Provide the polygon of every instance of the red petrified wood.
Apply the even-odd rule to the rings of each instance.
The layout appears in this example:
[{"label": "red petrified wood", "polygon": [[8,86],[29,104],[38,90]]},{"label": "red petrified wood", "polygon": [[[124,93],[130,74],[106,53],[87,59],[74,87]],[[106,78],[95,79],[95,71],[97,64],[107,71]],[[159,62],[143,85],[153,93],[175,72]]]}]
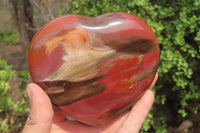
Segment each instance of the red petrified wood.
[{"label": "red petrified wood", "polygon": [[68,116],[87,124],[95,126],[100,126],[108,122],[129,109],[143,95],[145,91],[150,85],[156,73],[159,61],[160,52],[157,40],[152,30],[146,23],[136,16],[124,13],[116,12],[118,13],[108,13],[94,18],[78,15],[69,15],[57,18],[51,21],[41,28],[32,41],[29,53],[29,68],[32,79],[35,82],[43,88],[49,96],[53,104],[61,110]]}]

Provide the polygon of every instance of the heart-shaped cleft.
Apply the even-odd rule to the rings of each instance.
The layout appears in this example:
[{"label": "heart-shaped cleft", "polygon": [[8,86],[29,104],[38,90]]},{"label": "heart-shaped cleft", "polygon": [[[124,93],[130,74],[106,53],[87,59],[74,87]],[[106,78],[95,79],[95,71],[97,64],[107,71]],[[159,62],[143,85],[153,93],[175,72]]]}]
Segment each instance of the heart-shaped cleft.
[{"label": "heart-shaped cleft", "polygon": [[53,104],[67,115],[81,122],[95,126],[100,126],[112,120],[124,112],[131,108],[150,86],[155,76],[159,62],[160,52],[159,46],[156,38],[152,30],[146,23],[136,16],[125,13],[116,12],[114,13],[108,13],[94,18],[78,15],[68,15],[54,19],[41,28],[32,41],[29,52],[29,71],[34,82],[35,82],[43,88],[49,96]]}]

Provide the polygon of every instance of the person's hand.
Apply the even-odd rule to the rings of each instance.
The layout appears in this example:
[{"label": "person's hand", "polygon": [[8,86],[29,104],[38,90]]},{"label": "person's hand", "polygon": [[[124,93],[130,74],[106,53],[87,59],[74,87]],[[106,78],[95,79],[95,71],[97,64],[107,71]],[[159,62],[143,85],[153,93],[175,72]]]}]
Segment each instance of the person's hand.
[{"label": "person's hand", "polygon": [[60,111],[53,107],[48,96],[47,95],[40,87],[35,84],[32,83],[28,85],[27,90],[29,97],[30,101],[31,109],[30,113],[28,117],[22,133],[135,133],[139,132],[140,129],[153,103],[154,97],[154,96],[151,90],[155,83],[158,77],[157,73],[156,76],[151,86],[145,93],[141,99],[132,107],[131,111],[122,115],[111,123],[102,127],[96,128],[98,127],[93,127],[79,122],[74,120],[67,120],[65,115],[60,112]]}]

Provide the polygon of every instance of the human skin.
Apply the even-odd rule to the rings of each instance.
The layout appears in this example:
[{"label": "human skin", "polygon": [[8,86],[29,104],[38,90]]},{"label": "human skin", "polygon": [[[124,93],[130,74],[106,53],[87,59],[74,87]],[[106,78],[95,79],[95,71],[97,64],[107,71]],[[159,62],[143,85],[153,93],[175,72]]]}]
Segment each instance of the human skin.
[{"label": "human skin", "polygon": [[77,133],[130,133],[135,133],[139,132],[140,129],[153,103],[154,99],[154,95],[151,90],[155,84],[157,80],[158,76],[158,74],[156,74],[155,78],[148,90],[145,93],[138,102],[134,105],[130,111],[126,112],[116,119],[110,123],[101,127],[93,127],[79,122],[74,120],[67,120],[65,115],[57,109],[53,107],[49,98],[45,92],[37,85],[33,83],[30,83],[27,88],[27,91],[30,101],[31,110],[23,130],[22,133]]}]

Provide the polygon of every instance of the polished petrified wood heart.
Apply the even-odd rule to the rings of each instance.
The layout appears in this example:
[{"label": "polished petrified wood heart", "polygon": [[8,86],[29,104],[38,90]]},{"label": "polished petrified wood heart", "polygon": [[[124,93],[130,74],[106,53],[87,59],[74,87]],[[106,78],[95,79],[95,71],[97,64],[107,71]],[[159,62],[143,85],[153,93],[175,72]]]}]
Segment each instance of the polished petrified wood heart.
[{"label": "polished petrified wood heart", "polygon": [[69,15],[57,18],[48,23],[37,33],[32,41],[29,52],[29,68],[32,79],[35,82],[43,88],[49,96],[53,104],[67,115],[84,123],[96,126],[102,125],[118,116],[125,111],[129,109],[142,96],[153,80],[157,70],[160,52],[158,43],[156,38],[150,27],[145,22],[133,15],[118,12],[116,13],[109,13],[94,18],[78,15]]}]

